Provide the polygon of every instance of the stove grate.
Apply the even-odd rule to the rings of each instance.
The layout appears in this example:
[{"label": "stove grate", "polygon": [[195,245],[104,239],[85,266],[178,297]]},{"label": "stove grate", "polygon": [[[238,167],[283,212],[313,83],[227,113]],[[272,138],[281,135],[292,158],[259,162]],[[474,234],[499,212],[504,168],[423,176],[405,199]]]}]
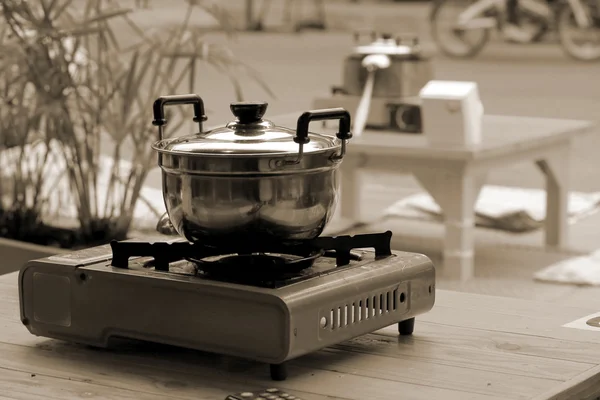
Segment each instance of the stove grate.
[{"label": "stove grate", "polygon": [[[153,268],[158,272],[178,272],[176,265],[181,261],[188,260],[195,266],[194,275],[209,279],[268,288],[277,288],[325,274],[353,265],[351,261],[361,261],[362,256],[356,253],[355,249],[372,248],[375,252],[375,259],[391,256],[391,231],[381,233],[361,234],[352,236],[320,237],[310,240],[273,243],[251,243],[217,246],[186,242],[162,242],[114,241],[110,243],[113,255],[110,266],[128,270],[130,258],[138,257],[149,258],[143,265],[147,268]],[[326,263],[314,263],[318,258],[331,259]],[[330,269],[323,271],[320,265],[331,265]],[[313,264],[318,264],[319,268],[314,268]]]}]

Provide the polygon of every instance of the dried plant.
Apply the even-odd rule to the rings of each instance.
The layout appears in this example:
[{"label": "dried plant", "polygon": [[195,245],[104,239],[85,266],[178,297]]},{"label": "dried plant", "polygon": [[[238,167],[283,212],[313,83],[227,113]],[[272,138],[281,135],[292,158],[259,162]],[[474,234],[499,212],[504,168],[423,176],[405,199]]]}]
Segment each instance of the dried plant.
[{"label": "dried plant", "polygon": [[[39,223],[39,215],[45,199],[42,194],[43,174],[49,162],[53,161],[50,156],[49,146],[40,132],[43,121],[41,115],[42,110],[38,107],[32,86],[27,82],[19,79],[18,68],[5,68],[0,73],[0,163],[3,167],[0,173],[0,236],[10,236],[16,239],[28,238],[35,231]],[[36,152],[36,157],[31,157],[28,151],[32,148],[42,151]]]},{"label": "dried plant", "polygon": [[[9,154],[8,146],[16,146],[22,160],[35,137],[44,150],[34,163],[15,162],[10,177],[0,175],[0,190],[12,185],[12,196],[0,206],[0,218],[19,209],[33,220],[31,227],[38,223],[43,206],[50,197],[57,198],[60,185],[42,189],[49,165],[57,165],[56,160],[48,161],[59,152],[68,180],[68,189],[75,204],[79,238],[85,242],[124,238],[130,227],[147,173],[157,160],[149,145],[156,139],[155,130],[149,125],[152,100],[163,94],[174,93],[184,79],[195,81],[195,60],[207,63],[221,71],[232,83],[238,99],[242,99],[241,83],[236,79],[242,73],[260,83],[267,92],[272,94],[256,72],[237,60],[227,48],[209,43],[205,40],[202,30],[191,28],[190,19],[195,8],[200,8],[211,14],[228,34],[233,34],[234,28],[231,18],[217,3],[198,1],[190,3],[185,19],[175,27],[158,33],[144,32],[130,17],[131,10],[122,8],[113,0],[86,0],[82,2],[70,0],[4,0],[0,7],[3,27],[0,31],[0,90],[4,101],[15,105],[0,109],[2,139],[0,156]],[[134,44],[123,48],[114,29],[116,24],[129,29],[128,38],[135,37]],[[185,122],[181,109],[174,108],[169,117],[174,126],[169,132],[174,132]],[[181,57],[193,60],[186,68],[180,69]],[[13,230],[6,222],[0,219],[0,226]],[[0,236],[15,236],[9,233],[0,231]],[[108,159],[101,156],[108,151],[112,153]],[[112,150],[103,144],[112,141]],[[54,208],[62,207],[54,201]]]}]

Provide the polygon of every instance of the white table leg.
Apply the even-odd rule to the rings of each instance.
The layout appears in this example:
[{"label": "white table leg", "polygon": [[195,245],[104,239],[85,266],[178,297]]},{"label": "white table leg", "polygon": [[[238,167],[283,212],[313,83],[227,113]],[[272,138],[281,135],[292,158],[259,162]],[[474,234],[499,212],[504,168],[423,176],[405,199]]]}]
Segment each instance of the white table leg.
[{"label": "white table leg", "polygon": [[440,207],[444,215],[445,233],[443,256],[444,263],[442,274],[449,279],[468,280],[474,276],[474,241],[475,219],[474,208],[486,175],[476,176],[462,169],[453,171],[415,171],[415,176],[421,184],[429,193]]},{"label": "white table leg", "polygon": [[359,158],[355,156],[350,156],[347,154],[342,163],[341,168],[341,189],[340,193],[341,201],[341,215],[342,219],[353,222],[361,222],[361,210],[360,206],[361,192],[361,178],[359,166]]},{"label": "white table leg", "polygon": [[545,241],[546,245],[550,247],[562,248],[568,245],[568,205],[569,189],[570,143],[565,143],[563,146],[536,163],[546,177],[546,202]]}]

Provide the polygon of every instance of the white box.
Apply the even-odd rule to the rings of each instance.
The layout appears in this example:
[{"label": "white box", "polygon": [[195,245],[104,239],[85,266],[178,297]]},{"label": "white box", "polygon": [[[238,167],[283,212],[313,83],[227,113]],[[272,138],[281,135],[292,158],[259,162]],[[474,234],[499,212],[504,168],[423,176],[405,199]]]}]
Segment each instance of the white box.
[{"label": "white box", "polygon": [[420,92],[423,132],[430,144],[444,146],[469,146],[479,144],[481,140],[481,136],[483,113],[483,106],[480,100],[477,83],[473,82],[449,81],[432,80],[427,83]]}]

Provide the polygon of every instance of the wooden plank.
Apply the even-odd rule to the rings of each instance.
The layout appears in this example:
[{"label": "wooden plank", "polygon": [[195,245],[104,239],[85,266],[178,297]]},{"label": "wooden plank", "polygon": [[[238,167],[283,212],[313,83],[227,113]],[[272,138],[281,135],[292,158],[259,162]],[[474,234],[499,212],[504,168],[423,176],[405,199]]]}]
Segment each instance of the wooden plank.
[{"label": "wooden plank", "polygon": [[[483,395],[492,395],[507,399],[529,398],[561,382],[556,380],[538,378],[511,372],[492,372],[479,369],[479,363],[474,359],[471,366],[459,367],[436,362],[430,358],[420,357],[401,357],[377,356],[372,355],[372,341],[367,352],[361,353],[350,351],[346,348],[327,350],[309,354],[294,361],[294,365],[301,365],[307,368],[314,368],[315,365],[350,376],[370,377],[376,379],[381,379],[447,389]],[[400,344],[389,343],[390,349],[397,347],[404,347]],[[411,347],[406,342],[405,347]],[[545,360],[539,359],[539,364]]]},{"label": "wooden plank", "polygon": [[600,386],[600,365],[585,372],[571,380],[556,387],[541,395],[535,397],[533,400],[561,400],[584,399],[598,399],[598,389]]},{"label": "wooden plank", "polygon": [[[459,367],[442,363],[433,362],[425,357],[392,357],[375,354],[354,352],[333,349],[310,354],[293,361],[290,365],[319,375],[342,374],[348,379],[352,377],[370,378],[412,385],[422,385],[434,388],[447,389],[485,395],[494,395],[506,398],[517,398],[523,395],[534,395],[543,391],[560,379],[548,379],[531,376],[534,374],[521,374],[506,369],[502,372],[482,370],[477,362]],[[257,379],[266,373],[266,365],[247,361],[241,361],[215,355],[201,355],[194,360],[193,365],[199,379],[207,378],[219,380],[217,375],[206,372],[212,368],[216,374],[225,372],[231,377],[232,367],[237,365],[246,372],[254,370]],[[0,344],[0,353],[5,354],[8,359],[0,362],[3,367],[17,370],[21,364],[20,359],[21,347],[17,352],[12,345]],[[83,353],[83,349],[52,341],[44,341],[44,349],[49,348],[64,355],[75,353]],[[225,360],[224,365],[211,366],[213,359]],[[154,362],[157,367],[167,368],[162,359]],[[35,364],[38,368],[44,364],[43,360],[36,360]],[[184,349],[173,349],[174,354],[184,352]],[[399,346],[389,343],[390,350]],[[539,358],[538,363],[542,366],[545,360]],[[232,379],[244,379],[241,375]],[[51,362],[56,361],[53,355]],[[114,356],[122,356],[117,352]],[[151,372],[144,372],[145,376]]]},{"label": "wooden plank", "polygon": [[[146,393],[140,390],[122,389],[101,385],[88,381],[78,381],[66,378],[60,378],[49,375],[33,374],[28,372],[8,370],[0,367],[0,387],[3,395],[10,399],[27,400],[46,400],[50,399],[65,400],[88,398],[100,398],[104,400],[150,400],[177,399],[183,397]],[[223,394],[223,398],[227,395]]]},{"label": "wooden plank", "polygon": [[[421,316],[421,320],[443,326],[467,327],[495,332],[506,332],[532,336],[560,339],[567,341],[588,343],[596,345],[600,344],[600,335],[596,332],[561,327],[562,325],[589,314],[585,312],[574,314],[572,318],[558,317],[554,319],[541,317],[535,318],[528,316],[505,314],[496,314],[483,310],[472,309],[462,310],[453,307],[437,306],[430,312]],[[541,315],[545,312],[550,313],[552,309],[540,310]]]},{"label": "wooden plank", "polygon": [[[268,369],[264,364],[183,349],[149,344],[131,344],[127,347],[111,351],[87,349],[77,345],[42,339],[35,348],[15,345],[3,345],[1,351],[5,356],[0,362],[0,369],[14,370],[32,374],[85,382],[119,390],[139,391],[143,393],[175,396],[179,398],[197,399],[199,393],[211,396],[215,393],[223,393],[225,388],[231,392],[251,387],[256,388],[273,386],[266,373]],[[335,371],[324,370],[320,364],[303,367],[293,363],[289,367],[290,376],[286,382],[277,383],[277,387],[298,393],[307,399],[309,394],[319,394],[315,398],[326,396],[351,399],[389,399],[399,392],[404,393],[412,399],[446,398],[450,399],[507,398],[466,392],[462,390],[448,390],[442,388],[360,375]]]},{"label": "wooden plank", "polygon": [[563,320],[568,322],[581,313],[585,315],[600,311],[596,308],[592,307],[587,308],[568,306],[564,306],[555,303],[551,304],[545,302],[529,300],[525,302],[521,299],[473,294],[441,290],[436,290],[436,306],[454,308],[465,310],[485,310],[496,314],[507,315],[516,315],[552,321],[559,323]]},{"label": "wooden plank", "polygon": [[[413,337],[398,337],[394,327],[332,346],[332,349],[373,354],[404,360],[415,359],[427,362],[470,368],[496,373],[509,374],[564,381],[572,378],[598,364],[593,355],[589,353],[589,347],[582,346],[574,348],[572,352],[567,351],[563,352],[559,351],[557,356],[553,357],[552,350],[570,344],[547,338],[538,345],[536,338],[528,336],[471,330],[463,328],[442,329],[439,325],[429,324],[418,320]],[[587,356],[580,361],[575,358],[587,349]]]},{"label": "wooden plank", "polygon": [[[253,384],[222,373],[208,363],[204,369],[205,375],[198,374],[194,364],[190,362],[182,364],[172,357],[169,364],[162,363],[154,364],[155,357],[152,353],[152,349],[146,347],[143,359],[131,361],[117,353],[98,350],[92,350],[79,346],[46,340],[41,342],[36,349],[20,346],[10,346],[12,349],[3,354],[17,359],[11,362],[17,366],[7,365],[3,361],[0,371],[12,371],[35,377],[50,378],[66,382],[81,382],[91,385],[86,391],[101,398],[108,394],[115,395],[121,392],[127,398],[136,399],[138,393],[152,399],[158,399],[163,397],[188,399],[209,398],[221,399],[231,392],[262,388],[272,384]],[[297,391],[296,392],[307,398],[324,399],[324,396]],[[64,382],[57,382],[55,386],[60,387]]]},{"label": "wooden plank", "polygon": [[[569,366],[568,362],[582,363],[582,367],[599,364],[598,356],[600,348],[597,344],[576,341],[555,339],[531,334],[521,334],[508,332],[469,328],[428,322],[421,318],[417,321],[414,336],[415,342],[413,346],[424,350],[433,344],[438,345],[444,344],[460,352],[470,349],[476,352],[480,356],[490,357],[492,355],[498,356],[502,354],[520,355],[528,357],[540,357],[549,361],[540,368],[556,371],[553,373],[561,374],[565,372],[560,368],[556,370],[557,363],[574,371],[580,369],[573,365]],[[396,337],[395,329],[387,328],[374,334],[388,337],[393,341]],[[485,368],[486,362],[482,360],[477,360],[480,366]],[[506,368],[515,368],[510,363]],[[436,352],[436,357],[440,356]],[[547,371],[543,373],[551,373]]]}]

